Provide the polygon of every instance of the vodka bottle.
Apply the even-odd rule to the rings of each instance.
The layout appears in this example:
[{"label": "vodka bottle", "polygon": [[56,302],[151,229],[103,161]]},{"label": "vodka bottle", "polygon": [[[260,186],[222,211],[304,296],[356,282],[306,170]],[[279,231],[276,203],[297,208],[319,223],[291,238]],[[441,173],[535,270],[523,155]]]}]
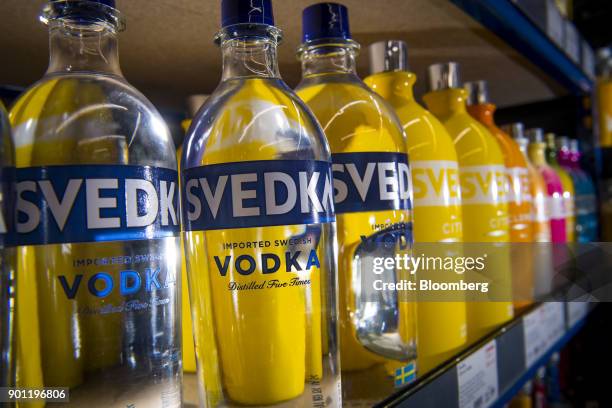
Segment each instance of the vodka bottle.
[{"label": "vodka bottle", "polygon": [[22,386],[70,387],[70,404],[96,403],[106,407],[124,406],[171,407],[180,406],[181,396],[179,233],[177,164],[172,139],[160,115],[146,98],[126,82],[118,66],[117,34],[123,27],[123,21],[112,0],[96,1],[69,0],[48,2],[41,19],[49,25],[50,63],[46,75],[23,94],[9,114],[14,128],[17,185],[16,220],[17,240],[21,245],[18,269],[19,288],[18,293],[19,368]]},{"label": "vodka bottle", "polygon": [[335,221],[329,145],[311,113],[280,78],[277,62],[277,48],[282,32],[275,27],[270,0],[222,0],[222,27],[216,38],[222,53],[223,69],[221,82],[195,117],[184,143],[181,164],[182,204],[185,252],[193,317],[201,406],[263,405],[288,406],[340,406],[336,308],[336,274]]}]

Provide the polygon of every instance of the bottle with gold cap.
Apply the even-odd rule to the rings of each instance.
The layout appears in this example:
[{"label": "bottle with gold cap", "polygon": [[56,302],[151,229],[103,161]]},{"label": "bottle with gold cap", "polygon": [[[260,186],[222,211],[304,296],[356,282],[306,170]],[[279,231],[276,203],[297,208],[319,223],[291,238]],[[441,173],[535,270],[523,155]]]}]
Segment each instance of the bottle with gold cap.
[{"label": "bottle with gold cap", "polygon": [[15,156],[8,115],[0,100],[0,354],[0,387],[15,387],[15,320],[14,307],[16,263],[17,262],[14,238],[14,193],[13,189]]},{"label": "bottle with gold cap", "polygon": [[192,307],[201,405],[209,407],[260,406],[311,407],[324,402],[330,406],[341,406],[337,334],[335,221],[332,176],[329,146],[314,116],[280,78],[276,51],[282,32],[275,26],[271,0],[221,0],[221,29],[215,38],[221,49],[223,70],[220,83],[194,118],[184,142],[181,164],[182,214],[186,263]]},{"label": "bottle with gold cap", "polygon": [[[510,226],[510,242],[517,244],[532,242],[533,236],[531,221],[532,205],[532,198],[529,186],[529,176],[526,162],[516,142],[495,124],[494,117],[496,106],[490,102],[486,81],[465,82],[465,86],[468,93],[468,104],[467,109],[469,113],[486,127],[496,139],[504,157],[508,187],[508,206]],[[520,254],[524,250],[528,250],[528,246],[514,245],[512,250],[518,253],[512,253],[512,266],[515,301],[515,308],[521,308],[526,306],[530,303],[524,301],[525,294],[533,292],[533,270],[532,257],[527,254]]]},{"label": "bottle with gold cap", "polygon": [[547,185],[543,177],[538,170],[532,163],[529,158],[528,152],[529,140],[524,133],[524,127],[522,123],[514,123],[503,127],[504,130],[513,137],[525,159],[527,166],[529,178],[529,184],[532,200],[532,209],[531,220],[534,245],[531,245],[532,251],[531,257],[533,261],[534,280],[533,285],[533,298],[538,299],[551,293],[553,274],[552,254],[551,247],[545,243],[551,243],[551,232],[549,211],[548,204],[548,194]]},{"label": "bottle with gold cap", "polygon": [[[302,79],[297,88],[297,94],[309,107],[320,122],[331,146],[338,226],[340,343],[343,378],[350,372],[374,369],[389,359],[408,366],[404,384],[414,378],[415,336],[414,303],[401,298],[397,291],[380,291],[375,294],[380,298],[363,296],[368,289],[367,280],[374,272],[363,264],[385,246],[376,238],[383,236],[394,246],[389,256],[393,257],[409,251],[412,241],[412,218],[410,180],[405,135],[394,112],[382,98],[366,86],[356,74],[356,61],[359,45],[351,39],[347,7],[336,3],[318,3],[303,10],[303,43],[297,53],[302,65]],[[401,281],[403,272],[398,266],[386,270],[386,279]],[[402,242],[407,243],[409,248],[400,248]],[[372,242],[369,249],[364,241]]]},{"label": "bottle with gold cap", "polygon": [[557,149],[555,139],[555,134],[550,132],[545,134],[546,146],[546,160],[549,165],[558,175],[562,185],[563,191],[563,207],[566,230],[566,238],[567,242],[575,242],[575,191],[574,184],[571,177],[566,170],[561,167],[557,160]]},{"label": "bottle with gold cap", "polygon": [[563,136],[556,138],[557,146],[557,159],[559,163],[567,172],[571,177],[575,188],[576,242],[592,242],[597,240],[597,207],[595,187],[589,175],[580,168],[580,153],[577,140]]},{"label": "bottle with gold cap", "polygon": [[[410,158],[413,192],[415,223],[413,227],[414,238],[417,248],[422,251],[430,248],[427,244],[421,247],[417,243],[462,242],[462,221],[457,156],[452,139],[442,124],[429,112],[416,102],[412,91],[417,76],[408,70],[407,47],[405,41],[378,41],[368,47],[371,74],[363,81],[371,88],[386,99],[395,110],[407,135],[408,154]],[[418,365],[420,374],[428,371],[449,357],[466,343],[466,311],[464,303],[447,301],[425,301],[417,304]]]},{"label": "bottle with gold cap", "polygon": [[528,148],[529,157],[534,166],[537,168],[547,185],[547,204],[550,221],[551,239],[553,243],[567,243],[566,221],[564,208],[563,189],[559,175],[551,168],[546,159],[546,146],[543,129],[538,128],[528,129],[526,133],[530,141]]},{"label": "bottle with gold cap", "polygon": [[[478,243],[509,243],[508,199],[505,164],[503,154],[493,135],[466,111],[467,91],[460,85],[459,74],[459,65],[453,62],[431,65],[428,69],[429,92],[423,97],[428,108],[444,125],[453,140],[458,158],[460,177],[463,221],[463,238],[465,242]],[[467,306],[468,326],[468,339],[472,341],[487,333],[498,325],[510,320],[513,316],[513,308],[509,293],[500,296],[508,301],[486,302],[469,302]],[[494,267],[487,268],[488,277],[499,283],[499,287],[507,292],[511,291],[512,284],[509,248],[507,252],[501,251]]]}]

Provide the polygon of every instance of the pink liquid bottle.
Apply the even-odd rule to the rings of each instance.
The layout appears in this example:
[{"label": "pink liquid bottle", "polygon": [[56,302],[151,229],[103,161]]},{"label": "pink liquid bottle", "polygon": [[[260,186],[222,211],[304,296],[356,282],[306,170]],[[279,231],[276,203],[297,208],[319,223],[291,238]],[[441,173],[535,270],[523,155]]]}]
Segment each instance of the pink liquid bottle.
[{"label": "pink liquid bottle", "polygon": [[545,151],[546,147],[543,130],[539,128],[534,128],[527,131],[530,142],[528,149],[529,157],[534,165],[540,172],[546,183],[548,195],[547,199],[551,231],[552,243],[566,243],[567,241],[563,195],[563,188],[558,174],[547,164]]}]

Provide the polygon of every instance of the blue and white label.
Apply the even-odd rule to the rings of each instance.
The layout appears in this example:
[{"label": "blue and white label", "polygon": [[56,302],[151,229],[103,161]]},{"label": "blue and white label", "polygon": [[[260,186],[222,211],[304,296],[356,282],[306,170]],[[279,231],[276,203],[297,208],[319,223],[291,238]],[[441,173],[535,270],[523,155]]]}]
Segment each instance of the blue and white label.
[{"label": "blue and white label", "polygon": [[14,229],[12,225],[13,222],[12,211],[14,203],[13,187],[14,179],[14,167],[4,167],[0,166],[0,248],[4,248],[6,246],[11,246],[13,243],[13,233]]},{"label": "blue and white label", "polygon": [[183,199],[183,222],[186,231],[209,230],[287,225],[304,225],[331,222],[335,220],[333,200],[333,192],[330,163],[322,161],[298,160],[269,160],[240,162],[209,165],[187,169],[182,173]]},{"label": "blue and white label", "polygon": [[400,153],[378,152],[369,152],[367,153],[340,153],[332,155],[333,167],[334,200],[337,214],[356,212],[365,212],[389,210],[406,210],[411,209],[411,181],[407,155]]},{"label": "blue and white label", "polygon": [[24,245],[152,239],[175,236],[179,233],[179,210],[177,172],[169,169],[143,166],[107,165],[72,165],[22,168],[16,170],[16,206],[15,225],[18,243]]}]

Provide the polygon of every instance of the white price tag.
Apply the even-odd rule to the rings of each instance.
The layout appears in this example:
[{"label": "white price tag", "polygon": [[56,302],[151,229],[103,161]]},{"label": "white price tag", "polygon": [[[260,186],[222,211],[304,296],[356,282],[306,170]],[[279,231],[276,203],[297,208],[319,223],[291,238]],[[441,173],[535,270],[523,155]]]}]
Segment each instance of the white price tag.
[{"label": "white price tag", "polygon": [[546,0],[546,31],[549,37],[560,47],[564,47],[564,19],[559,10],[556,6],[553,0]]},{"label": "white price tag", "polygon": [[525,348],[525,360],[527,368],[531,367],[546,351],[546,343],[545,332],[543,329],[543,307],[539,307],[523,317],[524,338]]},{"label": "white price tag", "polygon": [[568,326],[571,328],[581,320],[588,314],[589,303],[585,301],[581,301],[579,302],[568,302],[567,304]]},{"label": "white price tag", "polygon": [[543,326],[545,329],[546,349],[551,347],[565,334],[565,313],[564,315],[565,308],[563,302],[545,302],[542,308],[544,312],[544,322]]},{"label": "white price tag", "polygon": [[491,406],[494,401],[498,398],[498,378],[497,367],[496,344],[494,339],[477,351],[461,362],[457,366],[457,370],[459,390],[459,408],[485,408]]}]

